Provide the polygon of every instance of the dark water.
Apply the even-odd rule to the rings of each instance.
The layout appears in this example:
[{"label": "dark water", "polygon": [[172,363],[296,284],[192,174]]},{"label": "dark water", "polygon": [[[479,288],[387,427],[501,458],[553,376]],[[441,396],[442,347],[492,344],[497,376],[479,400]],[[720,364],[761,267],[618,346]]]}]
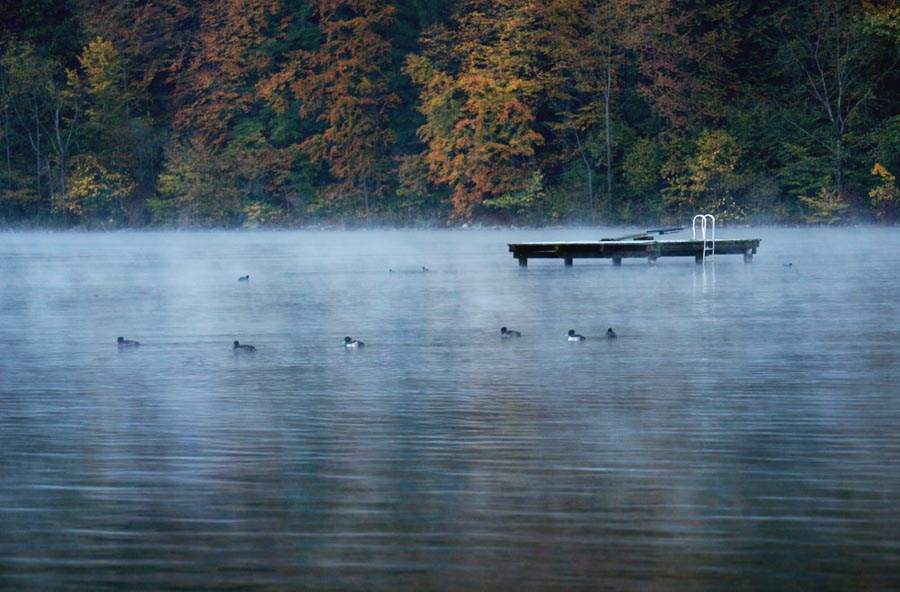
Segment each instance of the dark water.
[{"label": "dark water", "polygon": [[[900,235],[897,229],[759,229],[719,230],[720,237],[764,239],[752,265],[733,255],[700,267],[690,259],[661,259],[658,264],[538,261],[520,270],[505,243],[527,240],[581,240],[626,233],[627,229],[449,232],[80,234],[0,234],[0,590],[886,590],[900,588]],[[368,347],[349,352],[340,345],[345,334],[363,340]],[[234,339],[257,346],[254,354],[234,355]],[[519,340],[500,341],[502,324],[523,332]],[[571,327],[593,339],[580,344],[565,341]],[[136,349],[118,350],[118,335],[143,343]],[[620,334],[615,341],[601,337],[610,325]]]}]

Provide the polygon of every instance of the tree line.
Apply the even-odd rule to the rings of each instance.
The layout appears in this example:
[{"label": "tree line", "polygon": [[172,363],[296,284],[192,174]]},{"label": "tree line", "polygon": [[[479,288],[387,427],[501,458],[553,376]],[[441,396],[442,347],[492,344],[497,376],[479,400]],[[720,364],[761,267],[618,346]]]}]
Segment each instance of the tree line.
[{"label": "tree line", "polygon": [[832,223],[858,220],[896,222],[900,206],[900,8],[894,0],[716,0],[154,0],[3,0],[0,24],[0,220],[8,224],[111,226],[270,226],[333,223],[436,224],[467,221],[533,224],[567,222],[618,224],[679,221],[701,211],[732,221]]}]

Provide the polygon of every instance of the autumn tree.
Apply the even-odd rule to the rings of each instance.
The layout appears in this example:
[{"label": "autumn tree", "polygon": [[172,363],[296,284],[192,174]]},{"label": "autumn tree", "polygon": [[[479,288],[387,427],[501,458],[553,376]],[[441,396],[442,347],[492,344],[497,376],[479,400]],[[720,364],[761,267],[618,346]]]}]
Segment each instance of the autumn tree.
[{"label": "autumn tree", "polygon": [[[459,218],[470,218],[476,206],[491,200],[519,194],[526,198],[530,194],[527,190],[539,169],[534,159],[536,147],[544,141],[536,127],[536,108],[543,90],[544,80],[535,58],[538,51],[534,43],[536,6],[528,0],[503,0],[496,2],[472,0],[463,5],[452,26],[434,28],[426,38],[423,53],[408,58],[406,71],[420,89],[420,109],[427,120],[418,132],[426,145],[425,157],[433,180],[452,189],[455,215]],[[505,199],[499,203],[515,207],[514,200]]]},{"label": "autumn tree", "polygon": [[723,220],[741,220],[746,215],[739,204],[737,195],[742,183],[742,164],[743,151],[733,136],[724,130],[705,130],[698,138],[692,156],[687,160],[685,174],[674,179],[667,193],[668,200],[678,214],[687,215],[698,212],[714,212],[717,217]]},{"label": "autumn tree", "polygon": [[279,0],[266,0],[250,2],[246,0],[200,2],[200,27],[191,55],[185,68],[178,76],[179,83],[175,92],[177,102],[181,104],[173,123],[176,130],[183,134],[200,134],[215,144],[228,140],[226,135],[237,119],[249,114],[257,101],[255,86],[261,77],[265,75],[274,56],[266,51],[270,35],[274,35],[280,10]]},{"label": "autumn tree", "polygon": [[[261,112],[266,110],[258,94],[257,84],[270,73],[275,56],[270,47],[280,39],[287,17],[279,0],[252,2],[244,0],[198,2],[198,32],[180,69],[172,75],[175,84],[172,95],[176,108],[172,122],[173,131],[167,155],[182,159],[185,154],[196,153],[206,169],[219,168],[230,172],[229,181],[236,184],[239,200],[253,213],[272,206],[262,204],[269,198],[272,171],[270,167],[290,167],[291,163],[274,157],[268,127]],[[179,212],[211,213],[222,221],[216,209],[205,205],[204,175],[183,175],[177,184],[185,193],[178,205]],[[173,187],[173,167],[182,171],[187,163],[175,162],[167,165],[167,188]],[[155,217],[159,218],[161,201],[156,200],[150,205]],[[192,196],[204,202],[189,208],[185,196]],[[193,177],[199,186],[190,190],[186,186]],[[236,205],[223,205],[223,209],[230,212]],[[163,195],[173,195],[168,188]]]},{"label": "autumn tree", "polygon": [[294,107],[300,119],[316,123],[314,129],[300,144],[300,149],[314,164],[322,167],[327,176],[322,193],[325,200],[345,204],[361,201],[364,215],[370,215],[376,199],[384,194],[388,187],[392,163],[390,150],[395,138],[390,127],[390,113],[399,98],[390,89],[388,77],[392,59],[390,42],[385,35],[393,21],[393,6],[361,0],[312,0],[310,19],[319,27],[316,47],[291,52],[280,70],[259,85],[261,94],[276,111],[283,112]]},{"label": "autumn tree", "polygon": [[739,2],[695,2],[687,9],[674,0],[647,2],[640,0],[612,0],[613,5],[622,32],[620,42],[632,56],[640,71],[639,89],[653,110],[667,125],[681,131],[696,132],[706,123],[715,122],[722,117],[724,102],[733,83],[729,61],[736,55],[738,40],[735,27],[744,10]]},{"label": "autumn tree", "polygon": [[[142,182],[146,185],[152,183],[154,152],[158,144],[146,118],[133,114],[134,104],[133,87],[128,83],[126,62],[121,51],[109,40],[98,36],[87,43],[78,57],[78,67],[67,71],[68,87],[83,106],[84,120],[78,135],[81,153],[78,157],[78,165],[69,171],[70,181],[63,210],[80,217],[99,215],[119,218],[121,214],[136,215],[132,205],[131,195],[126,195],[121,188],[128,188],[130,193]],[[116,207],[102,211],[98,208],[82,207],[77,202],[83,198],[96,200],[98,188],[102,186],[116,187],[114,203]]]},{"label": "autumn tree", "polygon": [[383,221],[505,215],[536,221],[606,216],[611,221],[654,221],[704,207],[761,220],[842,221],[849,214],[892,221],[900,217],[898,201],[900,94],[900,11],[895,0],[754,1],[738,0],[392,0],[380,3],[359,0],[11,0],[0,18],[0,216],[6,221],[51,216],[65,222],[108,218],[134,225],[152,220],[190,224],[268,224],[308,217],[380,217]]},{"label": "autumn tree", "polygon": [[239,184],[227,159],[222,158],[217,147],[197,137],[173,145],[169,148],[164,169],[160,176],[159,188],[162,198],[150,201],[150,208],[157,222],[177,222],[182,225],[193,226],[234,226],[241,216],[241,197],[239,193]]},{"label": "autumn tree", "polygon": [[172,106],[172,94],[178,74],[184,69],[191,54],[191,46],[199,28],[199,6],[190,0],[157,0],[150,2],[143,0],[72,0],[78,8],[81,25],[89,38],[100,37],[110,41],[122,52],[127,80],[136,101],[145,106],[152,114],[161,113]]},{"label": "autumn tree", "polygon": [[128,175],[108,169],[92,154],[81,154],[73,157],[67,192],[57,200],[55,206],[58,211],[64,212],[82,220],[97,219],[108,220],[117,218],[123,210],[123,202],[131,197],[134,190],[134,183]]}]

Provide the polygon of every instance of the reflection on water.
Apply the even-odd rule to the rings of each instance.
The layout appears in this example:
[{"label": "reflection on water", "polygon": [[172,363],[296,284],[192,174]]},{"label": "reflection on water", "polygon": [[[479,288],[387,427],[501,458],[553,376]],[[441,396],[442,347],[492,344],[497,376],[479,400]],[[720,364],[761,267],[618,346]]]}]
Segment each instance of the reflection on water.
[{"label": "reflection on water", "polygon": [[[537,261],[518,269],[505,244],[524,240],[587,239],[617,231],[97,234],[0,234],[0,589],[85,590],[319,589],[326,590],[874,590],[900,587],[900,413],[896,401],[900,376],[900,238],[894,230],[738,229],[728,237],[755,236],[764,240],[752,265],[727,255],[700,267],[689,258],[643,263]],[[366,341],[357,352],[340,346],[345,334]],[[253,354],[233,354],[234,339],[257,346]],[[140,340],[141,347],[118,350],[116,336]],[[522,339],[500,340],[503,324],[522,332]],[[570,327],[590,338],[581,344],[564,339]],[[602,338],[610,325],[620,338]]]}]

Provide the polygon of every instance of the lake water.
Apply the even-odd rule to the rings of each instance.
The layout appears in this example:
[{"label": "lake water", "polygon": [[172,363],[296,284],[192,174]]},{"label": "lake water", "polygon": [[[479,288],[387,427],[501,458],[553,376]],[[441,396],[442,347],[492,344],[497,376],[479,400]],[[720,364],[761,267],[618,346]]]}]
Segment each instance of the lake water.
[{"label": "lake water", "polygon": [[[0,246],[0,589],[89,591],[104,590],[887,590],[900,588],[900,233],[896,228],[801,229],[718,229],[719,238],[759,237],[763,242],[751,265],[729,255],[702,266],[690,259],[628,260],[616,268],[609,260],[537,261],[519,269],[506,243],[536,240],[585,240],[628,233],[630,229],[512,231],[151,233],[2,233]],[[345,334],[367,342],[363,350],[342,348]],[[256,345],[256,353],[235,355],[232,341]],[[503,325],[523,332],[521,339],[500,340]],[[138,348],[118,349],[119,335],[142,342]],[[566,341],[570,327],[590,338],[583,343]],[[607,326],[619,332],[616,340],[603,338]]]}]

